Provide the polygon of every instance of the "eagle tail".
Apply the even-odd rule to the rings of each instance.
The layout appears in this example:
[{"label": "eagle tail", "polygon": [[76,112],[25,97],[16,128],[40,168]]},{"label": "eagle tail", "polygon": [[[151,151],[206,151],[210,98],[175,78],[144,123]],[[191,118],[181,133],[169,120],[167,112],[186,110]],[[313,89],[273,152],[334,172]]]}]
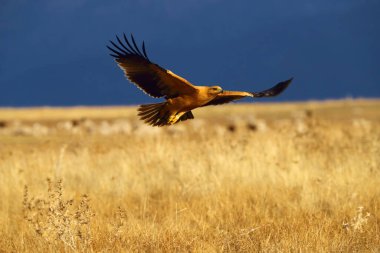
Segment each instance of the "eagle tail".
[{"label": "eagle tail", "polygon": [[174,114],[168,109],[167,102],[161,102],[163,103],[149,104],[141,105],[138,109],[139,112],[138,115],[141,119],[142,120],[146,123],[153,126],[161,126],[170,125],[189,119],[193,119],[194,117],[191,111],[186,112],[182,116],[178,118],[177,114]]},{"label": "eagle tail", "polygon": [[167,122],[170,115],[170,111],[167,109],[167,105],[166,101],[161,103],[149,104],[141,105],[138,109],[139,113],[138,114],[139,117],[146,123],[153,126],[162,126],[167,125]]}]

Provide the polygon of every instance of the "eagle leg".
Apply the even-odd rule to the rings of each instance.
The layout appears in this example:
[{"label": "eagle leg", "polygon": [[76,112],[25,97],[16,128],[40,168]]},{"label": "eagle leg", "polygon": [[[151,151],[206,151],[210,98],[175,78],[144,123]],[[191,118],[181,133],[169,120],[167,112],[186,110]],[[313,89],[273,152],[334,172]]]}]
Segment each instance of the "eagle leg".
[{"label": "eagle leg", "polygon": [[186,113],[184,112],[177,112],[177,113],[170,115],[169,119],[168,120],[168,124],[171,125],[172,125],[178,122],[182,115]]}]

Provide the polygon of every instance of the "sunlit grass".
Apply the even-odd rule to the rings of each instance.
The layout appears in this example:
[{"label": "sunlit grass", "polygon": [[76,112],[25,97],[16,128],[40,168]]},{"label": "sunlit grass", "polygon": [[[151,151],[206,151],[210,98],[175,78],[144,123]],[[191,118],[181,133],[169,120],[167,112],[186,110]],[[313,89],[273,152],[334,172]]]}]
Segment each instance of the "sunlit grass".
[{"label": "sunlit grass", "polygon": [[31,113],[27,110],[17,111],[13,120],[9,110],[0,112],[0,118],[5,124],[0,130],[0,250],[7,252],[78,251],[104,251],[117,252],[134,251],[253,252],[257,251],[272,252],[328,252],[379,251],[380,239],[380,117],[378,101],[343,101],[322,104],[318,103],[212,107],[193,113],[197,119],[168,128],[154,129],[140,125],[132,108],[110,108],[104,115],[100,109],[69,109],[57,111],[45,110],[40,117],[37,108]]}]

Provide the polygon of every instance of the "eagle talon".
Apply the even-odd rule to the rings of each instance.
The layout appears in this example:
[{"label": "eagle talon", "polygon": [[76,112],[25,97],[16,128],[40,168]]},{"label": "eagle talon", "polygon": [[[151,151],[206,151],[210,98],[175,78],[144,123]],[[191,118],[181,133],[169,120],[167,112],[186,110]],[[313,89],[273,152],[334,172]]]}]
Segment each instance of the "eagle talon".
[{"label": "eagle talon", "polygon": [[176,123],[182,115],[183,114],[178,113],[176,114],[174,114],[169,117],[168,122],[171,126],[172,125]]}]

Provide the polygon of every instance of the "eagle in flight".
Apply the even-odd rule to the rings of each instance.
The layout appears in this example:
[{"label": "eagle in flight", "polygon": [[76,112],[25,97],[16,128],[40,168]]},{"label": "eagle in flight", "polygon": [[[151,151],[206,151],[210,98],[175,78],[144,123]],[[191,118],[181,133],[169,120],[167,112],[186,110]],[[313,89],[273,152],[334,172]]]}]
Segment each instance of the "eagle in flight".
[{"label": "eagle in flight", "polygon": [[116,35],[117,43],[110,41],[113,47],[107,46],[119,66],[124,72],[126,77],[139,88],[149,95],[156,98],[164,97],[166,101],[159,103],[141,105],[138,109],[140,118],[152,126],[159,126],[172,125],[178,122],[194,118],[192,110],[196,108],[211,105],[217,105],[226,103],[246,97],[270,97],[278,95],[288,87],[292,79],[281,82],[269,89],[258,92],[230,91],[223,90],[220,86],[196,86],[185,79],[162,67],[150,61],[147,55],[144,42],[142,44],[142,51],[138,47],[132,34],[130,42],[124,33],[123,36],[124,42]]}]

